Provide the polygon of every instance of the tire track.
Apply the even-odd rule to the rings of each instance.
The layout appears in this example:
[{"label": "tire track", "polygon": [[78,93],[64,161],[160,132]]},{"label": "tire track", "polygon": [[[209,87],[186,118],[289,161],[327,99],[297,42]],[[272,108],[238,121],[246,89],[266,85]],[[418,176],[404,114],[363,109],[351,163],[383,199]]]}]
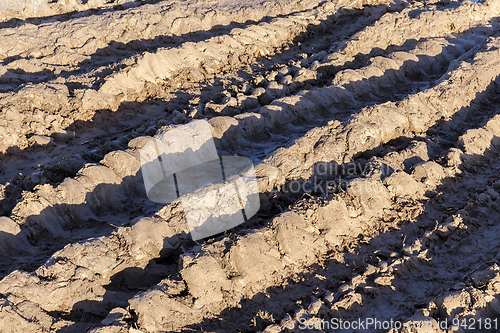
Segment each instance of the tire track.
[{"label": "tire track", "polygon": [[[426,133],[430,135],[445,125],[439,119],[464,121],[498,93],[500,39],[493,26],[484,26],[454,38],[431,38],[378,56],[371,54],[371,65],[332,73],[332,86],[313,77],[308,79],[316,88],[270,101],[256,113],[247,113],[230,117],[214,117],[210,120],[221,147],[229,152],[264,139],[255,135],[265,126],[271,132],[282,123],[297,120],[315,125],[322,110],[344,111],[345,117],[313,130],[270,155],[263,144],[253,155],[257,161],[266,156],[258,166],[260,191],[272,197],[274,190],[293,181],[310,180],[321,165],[340,166],[372,157],[368,163],[369,177],[363,179],[357,171],[345,180],[347,192],[329,198],[291,199],[292,208],[280,214],[271,213],[251,227],[242,227],[237,234],[226,235],[198,244],[190,242],[182,211],[177,203],[167,206],[147,204],[138,173],[138,151],[149,137],[132,139],[128,149],[108,153],[100,164],[88,164],[75,176],[55,185],[43,184],[24,192],[9,218],[0,218],[2,252],[14,261],[26,261],[27,271],[15,270],[0,281],[3,317],[22,331],[85,330],[97,325],[114,308],[102,325],[112,326],[101,330],[119,331],[130,326],[151,331],[192,329],[214,324],[209,321],[232,307],[246,307],[244,299],[258,300],[260,294],[291,283],[300,288],[300,279],[322,271],[316,266],[334,251],[342,279],[350,278],[333,299],[327,295],[284,321],[273,330],[294,325],[302,318],[328,313],[348,315],[379,289],[386,296],[400,276],[387,277],[387,272],[403,271],[416,265],[411,257],[385,261],[374,272],[355,257],[354,249],[368,239],[376,237],[401,221],[416,219],[424,208],[418,201],[425,191],[432,192],[445,173],[451,172],[463,161],[471,171],[486,157],[497,153],[486,150],[497,136],[497,117],[480,130],[471,130],[457,140],[465,154],[450,149],[449,167],[445,170],[428,155],[436,148],[430,139],[394,153],[385,152],[378,158],[382,144]],[[458,230],[453,218],[437,229],[435,235],[447,237]],[[407,85],[392,100],[372,87],[397,87]],[[436,301],[440,315],[453,310],[446,295]],[[262,313],[254,317],[256,329],[274,321]],[[472,204],[466,211],[473,226],[481,215]],[[57,246],[70,242],[35,270],[31,270]],[[495,187],[476,199],[478,203],[490,202]],[[421,78],[436,81],[422,91]],[[389,169],[379,164],[386,163],[399,172],[384,175]],[[121,225],[105,226],[112,218],[121,220]],[[408,165],[407,160],[419,158],[427,162]],[[279,88],[267,83],[265,89],[274,94]],[[251,310],[237,322],[244,323],[255,309]],[[244,31],[246,38],[255,38],[252,30]],[[430,317],[437,319],[435,310],[429,305]],[[411,312],[407,308],[400,316],[408,319]],[[371,282],[372,274],[380,274],[381,279]],[[396,231],[391,241],[399,245]],[[360,274],[359,278],[351,279],[352,272]],[[480,15],[483,25],[490,20]],[[360,111],[349,116],[350,108]],[[413,166],[412,176],[405,172]],[[166,323],[161,317],[174,318]],[[76,234],[84,240],[76,243]],[[322,310],[322,302],[331,308]],[[368,101],[375,104],[361,108]],[[286,194],[286,186],[281,188],[281,194]],[[374,189],[380,194],[374,199]],[[44,241],[52,237],[54,243]]]},{"label": "tire track", "polygon": [[[43,283],[43,293],[36,292],[38,296],[32,301],[46,311],[58,311],[71,313],[77,309],[83,308],[90,313],[95,313],[102,315],[105,307],[111,304],[120,305],[131,296],[127,292],[124,294],[103,288],[103,277],[109,278],[130,268],[146,269],[149,260],[156,257],[159,251],[165,246],[164,238],[172,239],[173,244],[179,244],[174,241],[183,230],[181,226],[178,231],[170,229],[181,225],[182,215],[172,214],[173,206],[167,206],[153,218],[145,218],[129,228],[137,228],[134,232],[124,227],[120,228],[111,236],[89,241],[83,244],[74,244],[67,247],[56,254],[41,268],[34,273],[27,273],[15,272],[7,277],[3,281],[20,281],[24,287],[18,290],[8,287],[11,299],[19,298],[26,299],[28,291],[32,288],[37,291]],[[468,106],[471,100],[472,92],[485,91],[495,78],[495,72],[490,72],[490,77],[484,77],[485,68],[494,68],[495,60],[490,59],[498,59],[498,38],[489,38],[482,48],[475,47],[472,59],[463,59],[458,68],[452,66],[448,80],[443,79],[441,83],[436,86],[416,95],[433,97],[438,92],[454,91],[468,86],[470,93],[466,90],[459,100],[454,99],[455,95],[449,94],[441,101],[454,107],[447,113],[448,117],[457,112],[459,108]],[[260,242],[264,246],[261,239],[267,240],[267,244],[278,248],[279,257],[273,256],[273,249],[261,254],[271,258],[278,268],[285,264],[295,263],[298,271],[317,261],[316,257],[303,252],[294,250],[298,245],[294,242],[299,234],[311,240],[311,244],[315,243],[314,249],[321,252],[327,250],[325,240],[307,226],[300,216],[296,216],[291,213],[285,213],[286,218],[277,217],[271,225],[271,230],[267,227],[252,231],[251,234],[257,234],[255,242]],[[195,253],[200,253],[200,257],[194,258],[187,254],[182,256],[180,275],[187,285],[190,292],[185,298],[188,303],[191,296],[200,304],[210,304],[225,297],[219,288],[221,284],[228,283],[230,288],[235,285],[226,278],[211,282],[208,291],[205,286],[199,285],[200,281],[191,277],[199,275],[200,271],[216,269],[214,276],[236,276],[240,275],[242,279],[259,279],[266,274],[251,274],[242,266],[237,265],[238,259],[234,259],[230,267],[237,267],[237,273],[229,271],[217,262],[217,252],[220,258],[225,254],[220,252],[219,245],[226,241],[216,240],[203,245],[202,249],[190,248]],[[390,204],[388,190],[382,185],[376,181],[358,179],[351,182],[351,196],[360,198],[359,216],[367,215],[367,219],[382,213],[379,207]],[[71,275],[62,276],[59,271],[73,272],[65,267],[72,264],[76,267],[84,267],[93,273],[87,273],[84,285],[98,288],[96,294],[79,293],[69,298],[66,289],[64,294],[65,300],[61,299],[62,295],[53,300],[56,284],[73,279]],[[158,289],[154,289],[148,294],[140,295],[130,301],[135,311],[139,316],[139,323],[145,327],[151,325],[150,320],[155,320],[148,314],[145,318],[145,313],[153,313],[152,311],[143,311],[142,306],[144,297],[164,297],[163,286]],[[100,178],[105,176],[108,171],[98,166],[90,166],[81,172],[82,176],[79,180],[90,189],[95,189],[95,186],[104,183]],[[140,230],[156,230],[150,226],[161,225],[165,227],[165,233],[155,235],[152,247],[154,251],[149,252],[144,239],[137,239],[134,235],[141,234]],[[367,182],[370,189],[377,185],[382,192],[387,194],[382,201],[369,205],[365,204],[363,189],[367,188]],[[120,202],[106,202],[114,196],[104,192],[92,194],[97,196],[93,204],[96,209],[107,209],[120,205]],[[170,305],[163,308],[168,313],[174,304],[176,307],[182,305],[184,301],[175,300],[175,296],[185,293],[181,282],[173,291],[174,298],[169,300]],[[425,131],[425,126],[432,126],[432,121],[440,118],[430,110],[426,113],[422,112],[421,116],[429,116],[423,127],[419,128],[419,132]],[[245,257],[243,250],[239,250],[241,245],[237,245],[229,251],[235,253],[233,258]],[[368,110],[364,109],[360,114],[354,116],[353,121],[345,123],[345,129]],[[200,313],[191,309],[188,313],[195,313],[190,320],[195,323]],[[63,264],[65,259],[57,265],[55,258],[67,258],[67,264]],[[276,233],[277,238],[265,236],[266,232]],[[289,157],[293,158],[295,154],[292,146],[289,150]],[[357,127],[352,127],[349,135],[354,135]],[[270,286],[274,285],[275,281],[270,277],[268,282]],[[248,235],[242,237],[244,243],[252,236]],[[176,245],[170,244],[171,252],[175,252]],[[338,136],[335,131],[329,134],[331,138]],[[172,223],[173,216],[177,216],[178,223]],[[271,183],[273,185],[280,185],[280,179]],[[238,302],[239,293],[234,293],[235,301]],[[93,248],[96,250],[94,255],[87,251]],[[50,224],[51,229],[57,231],[56,225]],[[89,287],[83,287],[76,290],[90,290]],[[352,149],[348,152],[353,154],[359,151]],[[134,142],[139,147],[141,139]],[[255,294],[255,290],[249,290],[250,295]],[[49,193],[48,198],[58,197]],[[407,105],[402,101],[400,109]],[[303,170],[310,169],[306,163]],[[101,260],[95,261],[98,253]],[[115,168],[123,163],[116,162]],[[107,301],[101,302],[106,294]],[[75,279],[79,283],[83,283],[81,279]],[[129,245],[123,248],[123,242]],[[433,98],[424,99],[432,102]],[[371,149],[372,145],[363,148]],[[291,273],[285,270],[284,275]],[[407,100],[414,98],[412,94]],[[146,244],[150,240],[146,236]],[[460,76],[461,80],[453,79]],[[480,75],[482,81],[477,81]],[[469,82],[476,82],[473,86]],[[114,179],[108,175],[107,179]],[[315,150],[321,149],[318,145]],[[216,312],[223,309],[212,310]],[[41,216],[36,211],[35,215]],[[115,183],[119,183],[119,177]],[[44,190],[49,191],[48,186]],[[476,98],[477,103],[481,100]],[[101,255],[108,252],[106,256]],[[7,298],[8,303],[12,301]],[[75,308],[76,303],[80,304]],[[186,309],[184,304],[182,308]]]},{"label": "tire track", "polygon": [[[56,138],[67,139],[75,134],[63,129],[70,125],[72,120],[56,115],[38,114],[33,115],[29,112],[20,123],[18,119],[23,119],[23,112],[20,113],[19,110],[10,108],[5,112],[5,118],[7,118],[6,127],[3,131],[4,145],[8,146],[16,143],[21,147],[37,145],[38,135],[52,135]],[[285,90],[289,89],[291,92],[303,88],[305,84],[309,84],[310,80],[315,85],[314,73],[308,70],[310,65],[306,65],[303,70],[298,70],[299,77],[294,80]],[[60,96],[68,93],[63,86],[60,85],[51,91],[52,95],[51,102],[60,100],[60,103],[65,104],[60,98]],[[35,104],[33,100],[26,100],[21,97],[22,104],[31,105],[37,105],[37,103],[42,102],[38,107],[46,109],[53,109],[53,106],[43,103],[43,98],[38,100]],[[254,97],[242,97],[237,103],[243,105],[242,109],[250,107],[256,102]],[[278,84],[278,89],[270,87],[273,91],[269,92],[258,99],[265,101],[266,98],[272,98],[274,90],[278,95],[283,93],[282,89]],[[310,58],[312,63],[315,58],[319,59],[324,55],[319,53]],[[28,90],[30,96],[38,96],[37,90]],[[19,128],[23,122],[30,123],[30,126],[22,126],[26,129],[20,130]],[[43,122],[52,124],[52,128],[47,131]],[[75,113],[69,115],[78,117],[82,116],[82,111]],[[30,137],[34,131],[34,137],[28,140],[24,136]],[[215,105],[219,108],[224,108],[225,106]],[[48,138],[41,138],[42,143]],[[90,116],[84,113],[85,119]],[[16,99],[13,104],[15,104],[20,101]],[[15,121],[10,121],[10,119],[15,119]],[[25,135],[21,132],[27,132]],[[312,66],[315,66],[313,62]],[[276,85],[276,83],[270,82]]]},{"label": "tire track", "polygon": [[[21,151],[10,149],[8,155],[2,157],[0,164],[0,169],[4,174],[3,183],[10,181],[0,188],[3,197],[0,203],[4,215],[10,212],[23,190],[32,190],[35,185],[49,182],[53,184],[58,184],[66,177],[72,177],[87,162],[99,162],[107,152],[126,148],[127,142],[143,133],[151,135],[164,124],[183,122],[186,118],[177,111],[167,117],[163,116],[164,112],[162,105],[154,102],[150,105],[138,105],[145,110],[137,115],[136,108],[121,110],[118,119],[110,114],[105,113],[96,115],[93,122],[80,124],[65,130],[64,125],[58,124],[57,117],[33,115],[23,121],[17,109],[8,109],[4,116],[7,120],[8,128],[27,127],[38,131],[45,121],[52,123],[52,130],[56,132],[51,138],[37,134],[33,135],[29,134],[24,142],[28,149]],[[380,11],[375,11],[374,15],[359,19],[359,23],[353,24],[328,36],[340,36],[349,35],[380,15]],[[17,134],[4,134],[4,144],[16,139]],[[278,55],[280,61],[284,62],[293,57],[293,53]],[[258,98],[254,96],[240,102],[246,107],[250,102]],[[348,22],[351,14],[343,18],[339,18],[340,22]],[[200,89],[196,88],[192,95],[200,94]],[[38,164],[30,165],[30,160],[36,160]],[[228,74],[231,79],[241,80],[238,76],[234,77]],[[191,113],[197,110],[183,110],[184,113]],[[325,35],[319,35],[321,44]],[[301,88],[296,84],[301,82],[295,82],[294,89]],[[209,91],[208,99],[214,95]],[[21,171],[25,176],[17,176]],[[147,120],[157,118],[152,122]],[[48,108],[44,104],[41,108]],[[214,84],[209,81],[208,85]],[[143,125],[136,125],[143,122]],[[173,103],[169,101],[168,105]]]},{"label": "tire track", "polygon": [[[65,133],[64,129],[77,121],[86,121],[91,120],[97,110],[106,109],[116,110],[123,101],[125,91],[112,96],[104,91],[111,89],[115,80],[110,77],[110,83],[101,88],[101,93],[78,82],[75,89],[59,80],[41,84],[26,86],[16,93],[4,94],[0,99],[3,116],[7,123],[2,130],[3,146],[1,150],[4,152],[10,147],[26,148],[28,144],[25,136],[33,134],[49,136],[55,133]],[[229,57],[228,51],[231,51],[235,60],[240,56],[251,56],[260,42],[247,37],[238,35],[235,40],[223,35],[219,37],[212,38],[210,42],[184,43],[181,48],[162,49],[157,51],[158,55],[146,52],[138,61],[144,63],[146,67],[131,66],[135,61],[125,63],[127,70],[138,75],[155,75],[153,71],[162,76],[164,81],[169,78],[165,71],[171,74],[180,71],[184,66],[191,77],[203,78],[203,74],[196,68],[202,65],[208,68],[209,64],[214,62],[222,66]],[[290,31],[275,24],[266,24],[270,36],[277,36],[274,44],[261,45],[266,54],[305,31],[308,25],[318,20],[313,17],[309,18],[306,13],[297,14],[300,25],[287,18],[278,18],[274,20],[291,27]],[[145,86],[143,81],[139,87],[132,84],[130,94],[135,95],[139,101],[149,96],[148,89],[155,91],[162,91],[159,87],[152,82]],[[19,122],[7,121],[13,117],[25,123],[32,124],[31,128],[21,128]],[[213,51],[220,47],[224,52],[215,54],[215,58],[209,53]],[[161,59],[168,59],[175,62],[169,65],[163,61],[157,62]],[[229,47],[219,44],[232,41]],[[330,11],[322,11],[324,6],[320,9],[325,17]],[[248,27],[249,31],[262,28],[256,27]],[[334,14],[336,8],[334,4],[330,10]],[[138,82],[133,78],[126,78],[131,82]],[[182,58],[193,59],[184,63]],[[114,77],[127,74],[118,72]],[[20,109],[21,105],[27,106],[26,110]],[[211,72],[221,68],[216,66]],[[88,78],[93,81],[99,78]],[[318,13],[317,9],[311,13]],[[46,124],[52,124],[49,128]],[[159,95],[165,96],[164,92]]]},{"label": "tire track", "polygon": [[[99,165],[87,167],[79,171],[84,177],[77,177],[76,182],[85,183],[79,186],[79,200],[69,202],[52,199],[57,197],[68,198],[70,194],[55,195],[51,192],[68,192],[67,184],[62,184],[55,188],[50,185],[43,185],[40,190],[32,194],[26,194],[24,200],[17,204],[13,211],[14,220],[23,225],[30,237],[46,229],[54,235],[64,236],[62,227],[81,222],[80,219],[72,220],[81,213],[59,212],[49,207],[63,207],[68,203],[72,205],[81,205],[88,201],[97,203],[89,206],[94,213],[89,216],[95,217],[95,213],[107,209],[123,211],[126,198],[121,196],[115,201],[107,202],[106,195],[113,197],[127,189],[127,185],[123,185],[123,179],[137,176],[139,167],[136,149],[126,152],[119,151],[105,155],[104,164],[118,170],[112,171]],[[226,121],[235,122],[230,118],[217,117],[210,120],[217,138],[221,139],[223,148],[230,148],[236,144],[241,146],[242,138],[238,138],[233,134],[246,133],[250,135],[256,132],[262,132],[260,122],[273,124],[272,119],[266,119],[266,113],[261,111],[264,116],[253,120],[244,115],[236,118],[240,121],[231,133],[231,137],[221,131],[229,127]],[[317,90],[312,93],[278,100],[271,105],[280,107],[282,115],[291,117],[284,122],[289,122],[293,119],[293,115],[307,110],[304,105],[308,106],[312,117],[315,110],[321,107],[313,102],[318,100],[317,96],[325,96],[322,90]],[[103,193],[93,194],[94,190],[100,183],[112,188],[111,192],[102,191]],[[124,171],[115,160],[123,157],[127,161],[128,169]],[[138,182],[136,178],[132,192],[124,191],[128,194],[140,193]],[[362,73],[372,73],[373,64],[359,71]],[[412,52],[418,55],[421,49],[417,46]],[[407,66],[402,66],[402,72],[409,72]],[[332,104],[320,105],[324,108],[332,108]],[[328,92],[332,92],[332,87],[322,89]],[[423,43],[426,53],[429,43]],[[271,190],[276,184],[271,184],[267,191]],[[446,64],[452,59],[444,57]],[[341,72],[339,81],[345,80]],[[401,81],[394,81],[392,85],[397,85]],[[339,97],[329,95],[331,100]],[[283,119],[274,122],[275,124],[283,122]],[[375,82],[367,80],[371,86]],[[279,109],[275,109],[277,114],[281,113]],[[301,98],[306,101],[297,103]],[[104,179],[114,180],[107,183]],[[347,92],[342,93],[352,98]],[[26,207],[37,207],[33,210]],[[95,199],[88,198],[96,195]],[[273,129],[267,126],[268,131]],[[438,47],[439,52],[444,51]],[[100,175],[106,175],[103,179]],[[56,225],[53,221],[59,221]]]},{"label": "tire track", "polygon": [[[468,130],[456,141],[455,146],[442,154],[444,167],[434,162],[422,162],[413,168],[412,177],[403,170],[411,170],[408,165],[404,166],[399,161],[410,161],[408,152],[392,153],[374,161],[377,165],[401,165],[395,172],[383,181],[390,191],[404,198],[426,191],[425,213],[408,221],[396,217],[400,227],[386,226],[387,231],[368,243],[362,244],[356,254],[362,267],[362,271],[352,270],[351,277],[344,282],[321,292],[321,297],[313,298],[313,302],[305,304],[279,322],[266,328],[264,332],[303,328],[307,325],[312,328],[320,327],[329,332],[342,331],[330,326],[323,327],[325,320],[329,326],[332,318],[341,318],[345,321],[361,318],[377,318],[380,322],[392,320],[410,325],[414,322],[428,322],[431,328],[422,327],[427,332],[444,332],[446,327],[456,326],[464,331],[474,330],[488,332],[495,330],[494,319],[500,315],[498,281],[498,247],[484,246],[489,239],[496,239],[500,231],[496,222],[498,218],[498,164],[500,119],[497,100],[492,106],[498,108],[488,112],[495,114],[483,127]],[[427,152],[432,150],[428,145],[419,142],[422,149],[414,149],[413,155],[428,160]],[[432,163],[434,170],[441,169],[441,176],[437,173],[423,175],[421,167]],[[343,279],[338,272],[331,272],[326,280]],[[422,202],[413,202],[414,208],[423,211]],[[486,115],[478,112],[471,120],[478,120]],[[485,329],[484,323],[488,317],[493,326]],[[408,332],[413,331],[407,327],[396,332]],[[464,126],[458,120],[452,120],[458,126]],[[372,326],[368,331],[379,331]],[[484,322],[479,328],[479,318]],[[331,268],[322,270],[327,274]],[[478,165],[484,167],[478,172]],[[355,241],[355,233],[350,238]]]}]

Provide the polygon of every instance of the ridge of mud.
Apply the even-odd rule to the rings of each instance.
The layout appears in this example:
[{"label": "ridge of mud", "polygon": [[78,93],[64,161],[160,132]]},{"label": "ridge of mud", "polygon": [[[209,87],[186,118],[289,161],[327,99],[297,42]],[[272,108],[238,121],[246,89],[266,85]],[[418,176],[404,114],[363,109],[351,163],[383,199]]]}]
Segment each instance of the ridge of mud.
[{"label": "ridge of mud", "polygon": [[[412,5],[398,13],[387,13],[373,25],[323,52],[312,52],[285,66],[276,66],[266,74],[243,82],[239,92],[223,89],[199,110],[201,115],[176,112],[156,124],[144,123],[144,135],[158,134],[198,117],[208,118],[221,153],[249,155],[256,164],[263,208],[255,218],[231,232],[197,243],[190,240],[181,204],[157,205],[147,201],[140,175],[139,149],[152,137],[128,133],[115,139],[117,145],[102,157],[97,152],[94,163],[84,163],[66,179],[38,185],[34,178],[20,176],[1,188],[0,206],[10,217],[0,217],[0,251],[4,267],[11,264],[18,266],[0,281],[0,326],[10,332],[115,332],[200,330],[265,332],[298,331],[299,325],[337,318],[381,317],[398,318],[403,321],[482,318],[500,315],[498,280],[498,230],[500,124],[498,94],[500,71],[500,40],[496,16],[500,10],[498,0],[480,4],[464,3]],[[281,18],[232,32],[258,48],[260,27],[285,19]],[[156,80],[137,66],[139,75],[123,70],[120,75],[137,77],[124,98],[136,95],[135,89],[148,80]],[[329,21],[320,16],[303,17],[287,17],[303,30]],[[468,15],[473,19],[464,26],[449,26],[450,19]],[[384,29],[402,32],[403,39],[381,39]],[[389,9],[382,7],[363,11],[375,17]],[[119,96],[125,90],[112,84],[113,94]],[[270,138],[281,140],[271,146],[263,143]],[[462,259],[458,265],[449,260],[451,255]],[[458,184],[466,188],[456,195]],[[44,140],[28,134],[29,140]],[[445,267],[445,277],[436,277]],[[15,118],[5,112],[8,122]]]},{"label": "ridge of mud", "polygon": [[[279,18],[244,29],[252,37],[244,36],[245,32],[234,29],[233,36],[222,36],[214,38],[209,41],[192,44],[187,42],[180,48],[161,49],[153,53],[146,52],[138,59],[126,64],[127,69],[120,71],[108,77],[98,91],[82,87],[71,93],[72,89],[65,84],[55,82],[40,85],[28,86],[12,96],[6,95],[2,98],[3,109],[8,110],[5,115],[11,117],[13,112],[20,119],[26,111],[20,110],[9,110],[8,105],[28,105],[32,108],[40,104],[40,108],[52,110],[50,115],[45,113],[30,117],[33,128],[20,130],[18,124],[8,122],[9,127],[4,127],[4,151],[13,146],[26,147],[28,143],[24,137],[31,133],[39,135],[50,135],[54,133],[63,133],[66,128],[75,121],[91,119],[96,110],[103,109],[115,110],[126,100],[143,100],[148,95],[145,83],[154,87],[169,78],[183,67],[190,77],[197,78],[218,70],[225,65],[231,52],[231,59],[239,62],[237,55],[257,53],[266,54],[290,38],[302,32],[305,27],[316,22],[320,24],[323,19],[335,14],[338,8],[334,3],[325,3],[319,9],[308,11],[314,17],[308,18],[307,11],[288,18]],[[408,13],[402,14],[401,19],[406,18],[422,25],[421,37],[442,36],[447,33],[464,31],[480,22],[486,22],[488,17],[493,17],[498,10],[494,2],[487,2],[482,4],[464,4],[453,10],[436,13],[447,18],[436,22],[456,21],[459,17],[470,13],[473,8],[477,9],[468,24],[458,28],[445,25],[439,29],[435,27],[429,28],[427,14],[414,18],[408,18]],[[258,42],[265,36],[276,36],[277,40],[271,45]],[[53,128],[48,128],[35,119],[45,119],[49,118]],[[402,26],[401,36],[408,34],[414,27]],[[189,59],[199,59],[192,63],[186,63],[182,60],[187,54]],[[70,113],[64,111],[67,107],[80,110]],[[383,44],[377,38],[372,48]],[[200,47],[205,50],[206,55],[195,50]],[[175,63],[165,63],[160,59],[169,59]],[[38,96],[37,101],[27,96]],[[344,49],[354,49],[348,45]],[[287,30],[291,23],[292,31]],[[25,103],[18,103],[21,99]]]},{"label": "ridge of mud", "polygon": [[[54,236],[62,236],[67,235],[63,228],[73,228],[85,221],[99,219],[96,215],[105,210],[124,211],[128,196],[141,195],[141,187],[138,175],[139,165],[137,151],[132,149],[128,151],[116,151],[105,156],[103,163],[112,168],[90,164],[79,172],[80,176],[73,179],[68,179],[56,188],[48,184],[37,187],[36,192],[24,194],[24,198],[14,207],[11,218],[22,226],[23,234],[33,239],[36,235],[47,231]],[[220,130],[230,127],[225,124],[226,118],[217,117],[210,120],[214,130],[215,137],[220,139],[224,148],[228,148],[228,143],[233,145],[243,141],[233,135],[246,132],[249,136],[256,132],[261,132],[259,121],[268,122],[266,113],[259,112],[265,116],[249,122],[245,115],[236,118],[243,124],[234,127],[238,132],[233,129],[230,136]],[[277,101],[270,105],[278,105],[285,116],[308,110],[302,106],[309,104],[309,110],[321,107],[313,103],[318,100],[317,96],[322,96],[322,91],[332,88],[322,88],[310,94],[306,93],[302,95],[307,102],[297,103],[297,99],[291,98],[290,102],[285,99]],[[270,172],[269,167],[265,164],[257,166],[257,172],[267,173],[266,177],[276,176],[276,171]],[[276,186],[284,185],[281,183],[270,183],[263,185],[261,179],[261,189],[265,192],[270,191]],[[371,73],[373,64],[366,69],[360,69],[361,73],[366,72]],[[346,82],[341,73],[337,80]],[[333,105],[320,105],[324,108],[331,109]],[[91,202],[85,209],[80,208],[87,202]],[[412,53],[419,55],[419,46]],[[95,190],[97,186],[109,189]],[[288,175],[279,181],[287,180]],[[444,58],[447,63],[452,60]],[[432,71],[432,64],[428,70]],[[284,122],[279,120],[275,124]],[[274,110],[279,114],[279,109]],[[276,159],[272,156],[269,160]],[[439,59],[433,61],[439,63]],[[305,163],[306,169],[309,164]],[[127,165],[125,170],[123,164]]]}]

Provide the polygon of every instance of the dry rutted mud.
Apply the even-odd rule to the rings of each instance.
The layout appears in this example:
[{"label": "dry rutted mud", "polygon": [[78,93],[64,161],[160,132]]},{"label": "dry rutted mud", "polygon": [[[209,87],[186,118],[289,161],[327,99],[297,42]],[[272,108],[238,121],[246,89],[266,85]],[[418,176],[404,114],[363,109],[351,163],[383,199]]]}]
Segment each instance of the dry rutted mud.
[{"label": "dry rutted mud", "polygon": [[[47,3],[47,13],[0,13],[0,146],[0,332],[155,332],[186,331],[225,332],[500,332],[500,97],[500,1],[333,1],[222,2],[123,2]],[[167,205],[148,201],[140,169],[140,151],[153,137],[197,119],[207,119],[220,155],[242,155],[254,161],[262,208],[242,225],[208,239],[193,242],[180,200]]]}]

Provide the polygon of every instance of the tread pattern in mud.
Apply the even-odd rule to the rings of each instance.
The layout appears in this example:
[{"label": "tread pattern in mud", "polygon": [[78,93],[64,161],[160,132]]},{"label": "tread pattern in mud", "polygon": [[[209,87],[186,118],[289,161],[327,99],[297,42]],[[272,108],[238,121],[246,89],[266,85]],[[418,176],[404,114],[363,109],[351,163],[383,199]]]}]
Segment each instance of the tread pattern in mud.
[{"label": "tread pattern in mud", "polygon": [[[122,34],[118,25],[100,42],[110,47],[111,33],[121,35],[117,42],[131,46],[132,52],[117,48],[101,57],[97,70],[87,73],[82,66],[102,46],[90,38],[81,46],[62,45],[52,48],[49,38],[22,50],[22,45],[0,47],[3,63],[0,71],[0,94],[3,183],[0,187],[0,249],[3,277],[0,283],[0,325],[2,332],[98,332],[231,331],[268,332],[299,331],[302,324],[313,326],[334,318],[353,319],[367,317],[406,322],[428,320],[440,332],[437,323],[444,320],[451,326],[458,319],[498,318],[500,314],[498,235],[500,122],[498,93],[500,72],[499,1],[463,2],[323,2],[302,2],[300,9],[292,13],[293,3],[233,11],[220,33],[209,29],[219,23],[216,10],[209,20],[194,18],[197,24],[179,23],[167,48],[157,39],[151,50],[140,41],[159,37],[163,22],[147,31],[136,22],[137,33]],[[192,242],[180,202],[164,205],[148,202],[140,173],[139,149],[154,136],[193,119],[208,119],[220,153],[245,155],[255,162],[261,196],[261,209],[256,216],[234,230],[201,242]],[[52,152],[60,162],[14,178],[9,163],[23,163],[30,156]],[[112,135],[94,124],[100,116],[107,124],[128,116],[122,105],[140,109],[142,125],[116,127]],[[122,10],[132,18],[140,13],[151,19],[167,4],[159,2]],[[104,139],[107,145],[86,153],[71,141],[88,126],[91,130],[84,138],[87,143]],[[55,22],[34,27],[21,25],[0,31],[12,36],[56,29]],[[71,24],[85,26],[93,17],[66,15],[60,30],[78,36]],[[165,107],[183,88],[188,97],[175,108]],[[34,73],[49,68],[50,75],[35,79],[27,71],[30,65]],[[210,31],[189,38],[183,27]],[[336,33],[331,29],[344,20],[356,22]],[[120,52],[120,62],[112,68],[109,61]],[[23,82],[18,89],[6,92],[11,83]],[[170,17],[192,9],[179,7]],[[63,56],[69,47],[75,58]],[[64,58],[64,63],[46,64]]]}]

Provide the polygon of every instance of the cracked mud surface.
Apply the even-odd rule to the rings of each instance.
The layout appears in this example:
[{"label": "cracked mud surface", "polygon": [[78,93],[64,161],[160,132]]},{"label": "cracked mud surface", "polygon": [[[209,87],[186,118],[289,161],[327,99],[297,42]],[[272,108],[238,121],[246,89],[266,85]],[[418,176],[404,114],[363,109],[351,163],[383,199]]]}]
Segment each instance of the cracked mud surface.
[{"label": "cracked mud surface", "polygon": [[[0,12],[0,327],[0,332],[337,332],[357,331],[323,326],[334,318],[350,321],[366,318],[407,323],[407,328],[373,328],[360,332],[496,332],[500,317],[500,1],[288,1],[260,2],[95,1],[47,3],[46,12]],[[193,242],[180,201],[165,205],[147,200],[140,170],[140,148],[152,138],[196,119],[208,120],[220,155],[241,155],[252,159],[259,182],[261,210],[248,221],[220,235]],[[411,329],[408,324],[419,320],[433,324],[425,329]]]}]

